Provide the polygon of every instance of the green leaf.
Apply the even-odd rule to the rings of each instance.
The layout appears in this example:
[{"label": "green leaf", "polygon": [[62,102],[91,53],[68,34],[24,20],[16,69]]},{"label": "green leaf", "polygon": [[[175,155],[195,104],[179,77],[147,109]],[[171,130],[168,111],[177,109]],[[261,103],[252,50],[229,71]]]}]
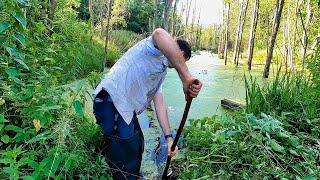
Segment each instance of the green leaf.
[{"label": "green leaf", "polygon": [[21,27],[26,28],[27,22],[23,15],[21,13],[17,12],[12,16],[23,26]]},{"label": "green leaf", "polygon": [[18,133],[23,132],[23,129],[17,126],[11,125],[7,125],[5,128],[5,130],[9,131],[13,131]]},{"label": "green leaf", "polygon": [[23,180],[33,180],[36,179],[31,176],[25,176],[24,175]]},{"label": "green leaf", "polygon": [[15,61],[22,65],[25,69],[29,70],[29,67],[23,62],[24,58],[24,54],[20,53],[16,48],[12,47],[6,47],[6,50]]},{"label": "green leaf", "polygon": [[270,145],[272,149],[278,152],[282,152],[282,154],[285,150],[286,149],[282,146],[278,144],[276,140],[272,139],[270,142]]},{"label": "green leaf", "polygon": [[4,115],[2,114],[0,114],[0,123],[4,123],[5,121]]},{"label": "green leaf", "polygon": [[9,143],[10,139],[11,138],[7,135],[5,135],[1,137],[1,141],[6,144]]},{"label": "green leaf", "polygon": [[68,158],[66,163],[65,163],[64,167],[66,171],[69,171],[76,162],[76,160],[77,160],[75,155],[71,154]]},{"label": "green leaf", "polygon": [[29,6],[29,0],[17,0],[20,5],[24,7]]},{"label": "green leaf", "polygon": [[25,35],[21,34],[15,34],[13,35],[14,39],[16,39],[24,48],[26,45],[26,39]]},{"label": "green leaf", "polygon": [[15,69],[10,68],[5,70],[9,77],[19,77],[21,73]]},{"label": "green leaf", "polygon": [[38,141],[47,139],[49,134],[52,132],[48,131],[45,131],[47,132],[44,132],[40,134],[39,134],[28,141],[26,142],[29,143],[33,143]]},{"label": "green leaf", "polygon": [[294,150],[290,149],[289,152],[294,155],[297,156],[299,156],[299,154]]},{"label": "green leaf", "polygon": [[82,105],[80,101],[78,100],[77,100],[73,102],[73,106],[77,115],[82,118],[83,116],[84,118],[84,114]]},{"label": "green leaf", "polygon": [[3,33],[11,26],[9,22],[7,21],[3,21],[1,22],[0,23],[0,33]]}]

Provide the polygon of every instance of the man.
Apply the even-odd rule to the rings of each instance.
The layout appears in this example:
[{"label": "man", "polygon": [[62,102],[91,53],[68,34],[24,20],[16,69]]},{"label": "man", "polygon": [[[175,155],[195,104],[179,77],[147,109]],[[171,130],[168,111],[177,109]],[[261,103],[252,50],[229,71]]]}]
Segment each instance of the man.
[{"label": "man", "polygon": [[167,112],[162,93],[161,85],[165,77],[167,67],[176,69],[179,75],[183,85],[183,90],[186,96],[197,97],[202,86],[201,82],[197,85],[192,83],[196,78],[191,75],[185,63],[191,56],[191,47],[185,40],[175,40],[164,30],[159,28],[155,30],[151,36],[139,42],[125,53],[111,69],[107,76],[103,79],[94,91],[94,112],[97,122],[102,128],[103,132],[108,138],[108,163],[111,169],[114,169],[112,175],[114,179],[136,179],[140,169],[143,149],[143,136],[137,121],[136,115],[144,111],[153,99],[158,120],[167,141],[168,147],[168,155],[173,156],[177,153],[177,149],[173,152],[170,151],[173,140],[170,129]]}]

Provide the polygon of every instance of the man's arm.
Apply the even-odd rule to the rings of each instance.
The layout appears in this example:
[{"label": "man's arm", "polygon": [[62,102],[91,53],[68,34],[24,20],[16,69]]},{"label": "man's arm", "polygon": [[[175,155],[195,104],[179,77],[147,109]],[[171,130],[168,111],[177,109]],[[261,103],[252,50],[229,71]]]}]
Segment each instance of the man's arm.
[{"label": "man's arm", "polygon": [[190,73],[185,62],[186,61],[183,55],[183,53],[176,42],[164,29],[159,28],[155,30],[154,31],[152,35],[153,40],[158,49],[164,54],[173,66],[177,71],[183,84],[183,88],[185,95],[189,95],[192,97],[196,97],[198,94],[201,88],[202,84],[197,85],[193,85],[192,83],[196,78],[193,77]]},{"label": "man's arm", "polygon": [[[153,100],[158,121],[164,134],[167,135],[171,133],[168,118],[167,108],[165,104],[163,96],[161,92],[157,92],[155,95]],[[168,153],[171,157],[175,155],[177,152],[177,146],[176,149],[173,153],[170,149],[174,139],[169,137],[167,140],[168,146]]]}]

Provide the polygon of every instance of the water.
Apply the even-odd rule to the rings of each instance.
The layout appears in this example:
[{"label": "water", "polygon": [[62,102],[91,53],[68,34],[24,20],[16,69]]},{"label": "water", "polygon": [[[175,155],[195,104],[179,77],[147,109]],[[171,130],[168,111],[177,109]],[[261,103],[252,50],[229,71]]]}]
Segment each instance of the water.
[{"label": "water", "polygon": [[[203,86],[198,98],[194,99],[190,109],[188,118],[190,119],[208,117],[218,114],[218,115],[224,113],[219,102],[223,99],[230,99],[244,104],[245,98],[244,73],[249,74],[242,66],[237,68],[229,61],[230,66],[225,66],[223,61],[217,57],[217,55],[202,51],[190,59],[187,63],[189,69],[192,74],[203,82]],[[153,124],[151,128],[143,128],[145,139],[145,151],[143,157],[142,170],[148,179],[154,179],[161,174],[161,168],[159,168],[154,160],[154,150],[158,144],[159,138],[162,132],[152,112],[144,112],[139,118],[142,127],[149,127],[149,119]],[[166,103],[168,108],[168,112],[171,129],[176,129],[178,127],[184,110],[185,102],[181,81],[177,73],[174,69],[168,69],[168,73],[163,85],[163,91]],[[252,76],[257,77],[260,82],[263,82],[262,76],[263,68],[261,67],[253,67],[253,70],[250,72]],[[161,147],[164,152],[166,151],[165,142]]]},{"label": "water", "polygon": [[[245,98],[244,73],[249,74],[242,66],[237,68],[229,61],[230,66],[225,66],[223,60],[218,59],[217,55],[202,51],[200,54],[196,55],[187,62],[188,67],[192,75],[193,75],[203,82],[203,86],[198,98],[194,99],[189,114],[189,119],[208,117],[218,114],[218,115],[224,113],[219,102],[223,99],[230,99],[244,104]],[[173,127],[177,127],[181,119],[183,113],[185,102],[181,82],[177,73],[174,69],[170,69],[164,82],[163,89],[165,100],[168,107],[168,111],[170,123]],[[252,76],[257,77],[262,81],[262,74],[263,70],[262,67],[254,67],[251,72]]]}]

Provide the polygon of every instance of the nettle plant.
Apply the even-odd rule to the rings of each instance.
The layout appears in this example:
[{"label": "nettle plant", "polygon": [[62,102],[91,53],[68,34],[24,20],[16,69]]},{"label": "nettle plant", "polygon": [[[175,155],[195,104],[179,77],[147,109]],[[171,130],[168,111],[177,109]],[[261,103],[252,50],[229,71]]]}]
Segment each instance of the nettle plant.
[{"label": "nettle plant", "polygon": [[59,178],[106,176],[105,169],[107,165],[102,157],[94,153],[95,146],[90,142],[100,133],[93,121],[89,121],[84,112],[83,107],[86,100],[86,81],[82,80],[67,85],[68,79],[63,76],[76,69],[69,69],[65,71],[57,65],[55,47],[60,45],[59,36],[55,37],[48,26],[47,21],[38,17],[45,2],[34,0],[1,0],[0,5],[0,130],[0,179],[17,179],[22,177],[26,179],[40,179],[52,177]]}]

